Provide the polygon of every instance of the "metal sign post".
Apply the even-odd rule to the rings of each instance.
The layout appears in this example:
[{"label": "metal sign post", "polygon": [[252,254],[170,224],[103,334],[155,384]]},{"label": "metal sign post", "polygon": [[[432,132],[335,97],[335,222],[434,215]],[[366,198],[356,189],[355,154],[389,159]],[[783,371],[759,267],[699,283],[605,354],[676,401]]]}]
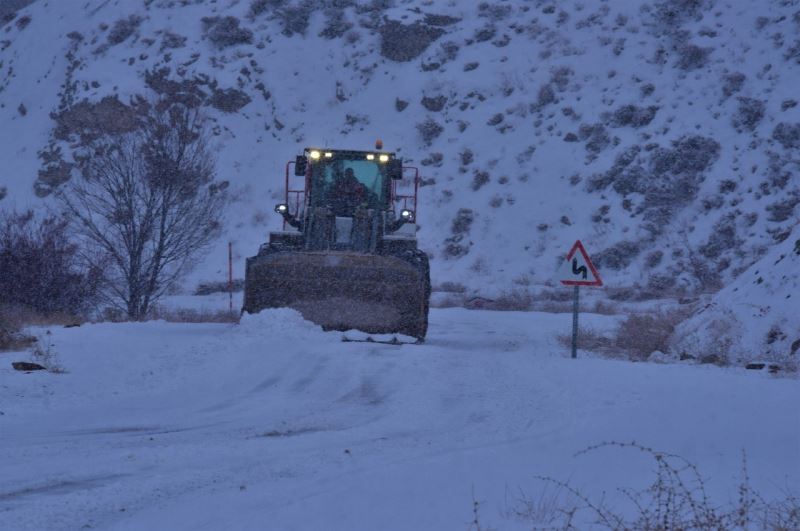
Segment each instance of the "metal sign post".
[{"label": "metal sign post", "polygon": [[228,281],[229,303],[229,313],[233,314],[233,295],[232,260],[232,243],[233,242],[229,241],[228,248]]},{"label": "metal sign post", "polygon": [[579,298],[579,292],[580,286],[594,286],[598,287],[603,285],[602,281],[588,254],[579,239],[575,243],[567,255],[566,260],[569,265],[569,269],[565,278],[561,280],[562,284],[572,286],[574,290],[573,303],[573,319],[571,353],[573,359],[577,358],[578,328]]},{"label": "metal sign post", "polygon": [[571,356],[573,359],[577,358],[578,323],[579,301],[579,292],[580,286],[575,284],[574,288],[573,311],[573,326],[572,335]]}]

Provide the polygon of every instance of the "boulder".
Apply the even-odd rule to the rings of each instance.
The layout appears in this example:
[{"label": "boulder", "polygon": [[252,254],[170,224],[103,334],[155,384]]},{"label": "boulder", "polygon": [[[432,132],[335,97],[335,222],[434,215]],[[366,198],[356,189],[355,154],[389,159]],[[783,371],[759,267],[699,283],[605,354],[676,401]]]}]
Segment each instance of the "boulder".
[{"label": "boulder", "polygon": [[12,362],[12,366],[15,370],[27,372],[41,370],[46,370],[45,367],[36,363],[28,362],[21,362]]}]

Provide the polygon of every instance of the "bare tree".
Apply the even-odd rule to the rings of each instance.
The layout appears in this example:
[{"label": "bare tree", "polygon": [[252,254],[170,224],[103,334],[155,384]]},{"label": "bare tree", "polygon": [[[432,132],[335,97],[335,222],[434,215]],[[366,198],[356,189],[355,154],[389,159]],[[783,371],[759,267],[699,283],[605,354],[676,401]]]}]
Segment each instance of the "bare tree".
[{"label": "bare tree", "polygon": [[207,131],[199,109],[167,100],[149,102],[139,99],[134,106],[139,124],[133,132],[104,136],[91,142],[81,161],[81,179],[74,179],[57,194],[73,221],[76,232],[83,240],[87,258],[94,264],[102,264],[105,271],[104,291],[109,300],[133,319],[144,318],[152,306],[207,247],[218,233],[224,204],[226,182],[216,183],[213,157],[209,148]]}]

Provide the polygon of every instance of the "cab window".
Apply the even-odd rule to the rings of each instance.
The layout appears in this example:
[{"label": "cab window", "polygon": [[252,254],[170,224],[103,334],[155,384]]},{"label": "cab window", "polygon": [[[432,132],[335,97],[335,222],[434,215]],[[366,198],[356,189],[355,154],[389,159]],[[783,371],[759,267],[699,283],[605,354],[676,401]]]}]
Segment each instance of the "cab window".
[{"label": "cab window", "polygon": [[340,158],[334,158],[330,160],[318,162],[312,165],[312,178],[317,191],[312,199],[312,205],[323,205],[326,201],[326,195],[333,187],[337,176],[345,175],[350,168],[358,182],[364,186],[370,208],[380,208],[385,199],[385,166],[375,161]]}]

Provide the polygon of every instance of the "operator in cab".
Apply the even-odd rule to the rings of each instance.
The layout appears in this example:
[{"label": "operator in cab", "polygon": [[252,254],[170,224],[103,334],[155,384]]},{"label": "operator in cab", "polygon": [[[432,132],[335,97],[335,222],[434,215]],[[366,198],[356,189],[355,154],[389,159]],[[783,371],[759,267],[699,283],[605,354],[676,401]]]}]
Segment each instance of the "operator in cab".
[{"label": "operator in cab", "polygon": [[357,179],[352,168],[346,168],[344,173],[337,172],[327,191],[327,202],[331,207],[335,216],[352,216],[357,207],[366,204],[368,200],[366,187]]}]

